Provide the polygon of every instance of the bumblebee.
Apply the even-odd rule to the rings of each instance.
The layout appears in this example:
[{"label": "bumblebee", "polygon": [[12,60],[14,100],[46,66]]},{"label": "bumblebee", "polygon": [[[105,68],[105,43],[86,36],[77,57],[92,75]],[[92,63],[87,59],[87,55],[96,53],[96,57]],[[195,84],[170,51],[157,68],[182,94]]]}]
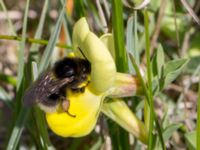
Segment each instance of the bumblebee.
[{"label": "bumblebee", "polygon": [[75,92],[83,92],[85,88],[85,86],[80,87],[80,84],[84,82],[89,82],[88,80],[88,76],[91,72],[91,66],[89,61],[84,59],[78,58],[67,58],[67,57],[55,63],[55,65],[50,69],[49,69],[40,75],[36,82],[32,84],[32,85],[25,93],[23,100],[25,106],[31,106],[35,104],[38,104],[41,109],[46,112],[55,112],[58,106],[61,104],[62,109],[71,116],[74,117],[76,116],[71,114],[68,111],[70,104],[68,98],[67,100],[66,90],[69,89]]}]

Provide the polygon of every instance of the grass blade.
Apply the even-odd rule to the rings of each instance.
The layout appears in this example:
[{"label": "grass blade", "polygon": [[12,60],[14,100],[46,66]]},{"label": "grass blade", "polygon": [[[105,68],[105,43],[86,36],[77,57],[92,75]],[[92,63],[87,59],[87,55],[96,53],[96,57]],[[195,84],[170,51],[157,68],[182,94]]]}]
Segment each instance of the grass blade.
[{"label": "grass blade", "polygon": [[[128,63],[127,54],[125,49],[124,36],[123,14],[122,7],[122,1],[120,0],[112,0],[112,21],[113,29],[114,39],[116,62],[117,70],[123,72],[128,72]],[[113,132],[115,130],[110,130],[111,132],[112,139],[113,145],[114,147],[112,148],[118,150],[122,149],[126,150],[130,149],[129,138],[128,133],[123,130],[117,126],[110,125],[110,129],[116,128],[114,129],[117,130],[118,130],[118,134],[117,134]]]},{"label": "grass blade", "polygon": [[[45,122],[45,118],[43,112],[36,106],[34,109],[34,116],[36,120],[36,124],[38,131],[41,134],[38,134],[38,136],[40,140],[41,146],[42,144],[42,149],[47,150],[50,145],[51,147],[51,145],[48,135],[47,127]],[[32,62],[32,72],[33,80],[35,81],[38,77],[38,73],[37,64],[34,62]]]},{"label": "grass blade", "polygon": [[128,65],[127,54],[125,49],[124,38],[124,32],[123,19],[122,4],[121,0],[112,0],[112,12],[113,16],[112,19],[113,28],[114,40],[116,55],[116,59],[117,69],[120,73],[120,71],[125,72],[123,71],[127,72],[128,70],[128,68],[127,63]]},{"label": "grass blade", "polygon": [[25,109],[21,109],[20,111],[21,103],[21,99],[23,91],[23,85],[24,69],[24,53],[26,37],[27,23],[28,12],[29,6],[29,0],[27,0],[25,10],[24,18],[23,22],[22,37],[22,41],[20,42],[18,56],[18,72],[17,79],[16,92],[17,90],[16,104],[14,110],[14,126],[12,129],[10,137],[8,142],[7,149],[8,150],[14,150],[16,149],[22,132],[24,127],[24,123],[28,114],[27,110]]},{"label": "grass blade", "polygon": [[41,59],[41,61],[39,67],[39,72],[40,74],[43,70],[47,69],[49,62],[50,64],[50,59],[49,59],[56,44],[56,42],[58,38],[59,35],[62,22],[65,11],[65,2],[62,7],[62,9],[60,13],[54,29],[54,31],[51,36],[48,44]]},{"label": "grass blade", "polygon": [[18,69],[17,82],[18,80],[17,85],[17,91],[18,91],[22,82],[22,80],[24,73],[24,54],[26,39],[27,23],[28,25],[27,21],[28,23],[28,12],[30,0],[27,0],[25,11],[23,23],[22,38],[21,42],[20,43],[18,57],[19,62],[18,65]]},{"label": "grass blade", "polygon": [[6,149],[9,150],[15,150],[17,148],[22,132],[24,128],[25,121],[27,120],[27,116],[29,115],[29,110],[25,108],[21,109],[21,110],[19,114],[19,117],[17,119],[11,135]]},{"label": "grass blade", "polygon": [[[36,31],[34,38],[35,39],[40,39],[42,35],[43,31],[42,33],[43,29],[45,20],[46,14],[48,7],[49,0],[45,0],[43,8],[40,19],[39,24]],[[34,53],[32,55],[28,55],[34,57],[35,59],[33,60],[38,60],[38,57],[34,56],[36,57],[32,56],[35,54],[38,54],[39,44],[35,44],[33,43],[30,48],[30,53]]]}]

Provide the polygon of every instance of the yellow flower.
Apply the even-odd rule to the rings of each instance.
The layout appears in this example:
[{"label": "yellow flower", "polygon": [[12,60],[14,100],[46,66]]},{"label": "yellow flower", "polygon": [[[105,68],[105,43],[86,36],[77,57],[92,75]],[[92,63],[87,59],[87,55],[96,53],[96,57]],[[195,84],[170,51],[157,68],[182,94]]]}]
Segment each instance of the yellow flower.
[{"label": "yellow flower", "polygon": [[[143,143],[147,143],[147,132],[142,122],[138,119],[134,115],[129,109],[123,101],[117,101],[109,104],[104,101],[106,97],[115,98],[121,97],[132,96],[141,91],[138,80],[134,77],[130,75],[121,73],[117,73],[113,57],[114,57],[114,51],[110,51],[114,49],[112,41],[112,36],[109,34],[105,35],[100,39],[93,33],[89,29],[89,27],[85,18],[81,18],[74,26],[73,35],[73,46],[75,50],[75,57],[83,57],[80,51],[80,49],[91,64],[91,69],[90,82],[85,89],[85,93],[75,93],[67,89],[67,97],[70,102],[69,112],[77,117],[71,117],[65,112],[64,112],[59,108],[56,112],[52,113],[46,113],[47,122],[50,128],[57,134],[64,137],[78,137],[83,136],[89,134],[93,130],[96,123],[99,115],[102,110],[108,117],[109,117],[117,122],[129,132],[133,134],[140,139]],[[117,108],[124,109],[124,114],[116,113]],[[118,104],[123,103],[123,106]]]}]

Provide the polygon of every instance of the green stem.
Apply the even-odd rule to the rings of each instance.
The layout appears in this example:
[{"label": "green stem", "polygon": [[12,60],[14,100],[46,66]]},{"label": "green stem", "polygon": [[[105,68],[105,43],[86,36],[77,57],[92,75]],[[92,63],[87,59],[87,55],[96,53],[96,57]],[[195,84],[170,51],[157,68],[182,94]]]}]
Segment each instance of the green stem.
[{"label": "green stem", "polygon": [[[197,150],[200,150],[200,141],[199,143],[200,139],[200,83],[199,81],[198,94],[198,98],[197,113],[197,134],[196,132],[197,135],[196,136]],[[200,75],[199,78],[200,80]]]},{"label": "green stem", "polygon": [[[33,43],[41,44],[42,45],[48,45],[48,41],[46,40],[38,39],[30,38],[26,38],[26,42]],[[11,40],[21,41],[23,39],[21,37],[17,36],[2,35],[0,35],[0,39]],[[60,48],[70,49],[74,49],[72,48],[74,47],[66,45],[62,43],[57,43],[56,46]]]},{"label": "green stem", "polygon": [[147,71],[147,75],[148,81],[147,80],[148,86],[149,103],[150,108],[150,112],[149,133],[148,150],[152,150],[153,148],[153,134],[152,130],[153,132],[154,118],[154,112],[153,114],[154,110],[153,100],[152,85],[152,76],[151,72],[152,68],[151,70],[150,54],[150,43],[149,36],[148,19],[148,13],[146,8],[144,11],[144,16],[145,30],[146,52]]},{"label": "green stem", "polygon": [[141,73],[140,74],[140,70],[137,64],[135,59],[131,53],[128,53],[131,61],[136,73],[137,77],[138,77],[144,92],[144,93],[147,98],[147,102],[149,106],[149,98],[147,97],[149,97],[148,93],[148,89],[147,88],[144,79],[143,81],[143,77]]},{"label": "green stem", "polygon": [[149,129],[148,150],[153,150],[154,145],[153,138],[154,121],[155,121],[157,130],[158,132],[159,137],[163,150],[167,150],[166,149],[163,138],[162,134],[162,130],[159,123],[157,118],[155,114],[153,99],[152,82],[152,74],[151,69],[152,71],[150,57],[151,57],[150,52],[150,40],[149,31],[148,24],[149,26],[148,19],[148,12],[146,8],[144,11],[144,17],[145,29],[146,51],[146,55],[147,69],[147,73],[148,83],[147,81],[148,87],[148,96],[147,98],[149,102],[150,112]]}]

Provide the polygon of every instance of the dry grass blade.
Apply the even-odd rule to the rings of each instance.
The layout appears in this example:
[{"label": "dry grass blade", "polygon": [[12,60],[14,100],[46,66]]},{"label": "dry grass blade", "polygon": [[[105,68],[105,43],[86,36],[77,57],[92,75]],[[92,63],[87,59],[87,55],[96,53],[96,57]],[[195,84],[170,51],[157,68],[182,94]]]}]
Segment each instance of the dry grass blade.
[{"label": "dry grass blade", "polygon": [[200,20],[190,5],[186,0],[181,0],[181,2],[185,8],[186,8],[188,12],[199,26],[200,26]]}]

